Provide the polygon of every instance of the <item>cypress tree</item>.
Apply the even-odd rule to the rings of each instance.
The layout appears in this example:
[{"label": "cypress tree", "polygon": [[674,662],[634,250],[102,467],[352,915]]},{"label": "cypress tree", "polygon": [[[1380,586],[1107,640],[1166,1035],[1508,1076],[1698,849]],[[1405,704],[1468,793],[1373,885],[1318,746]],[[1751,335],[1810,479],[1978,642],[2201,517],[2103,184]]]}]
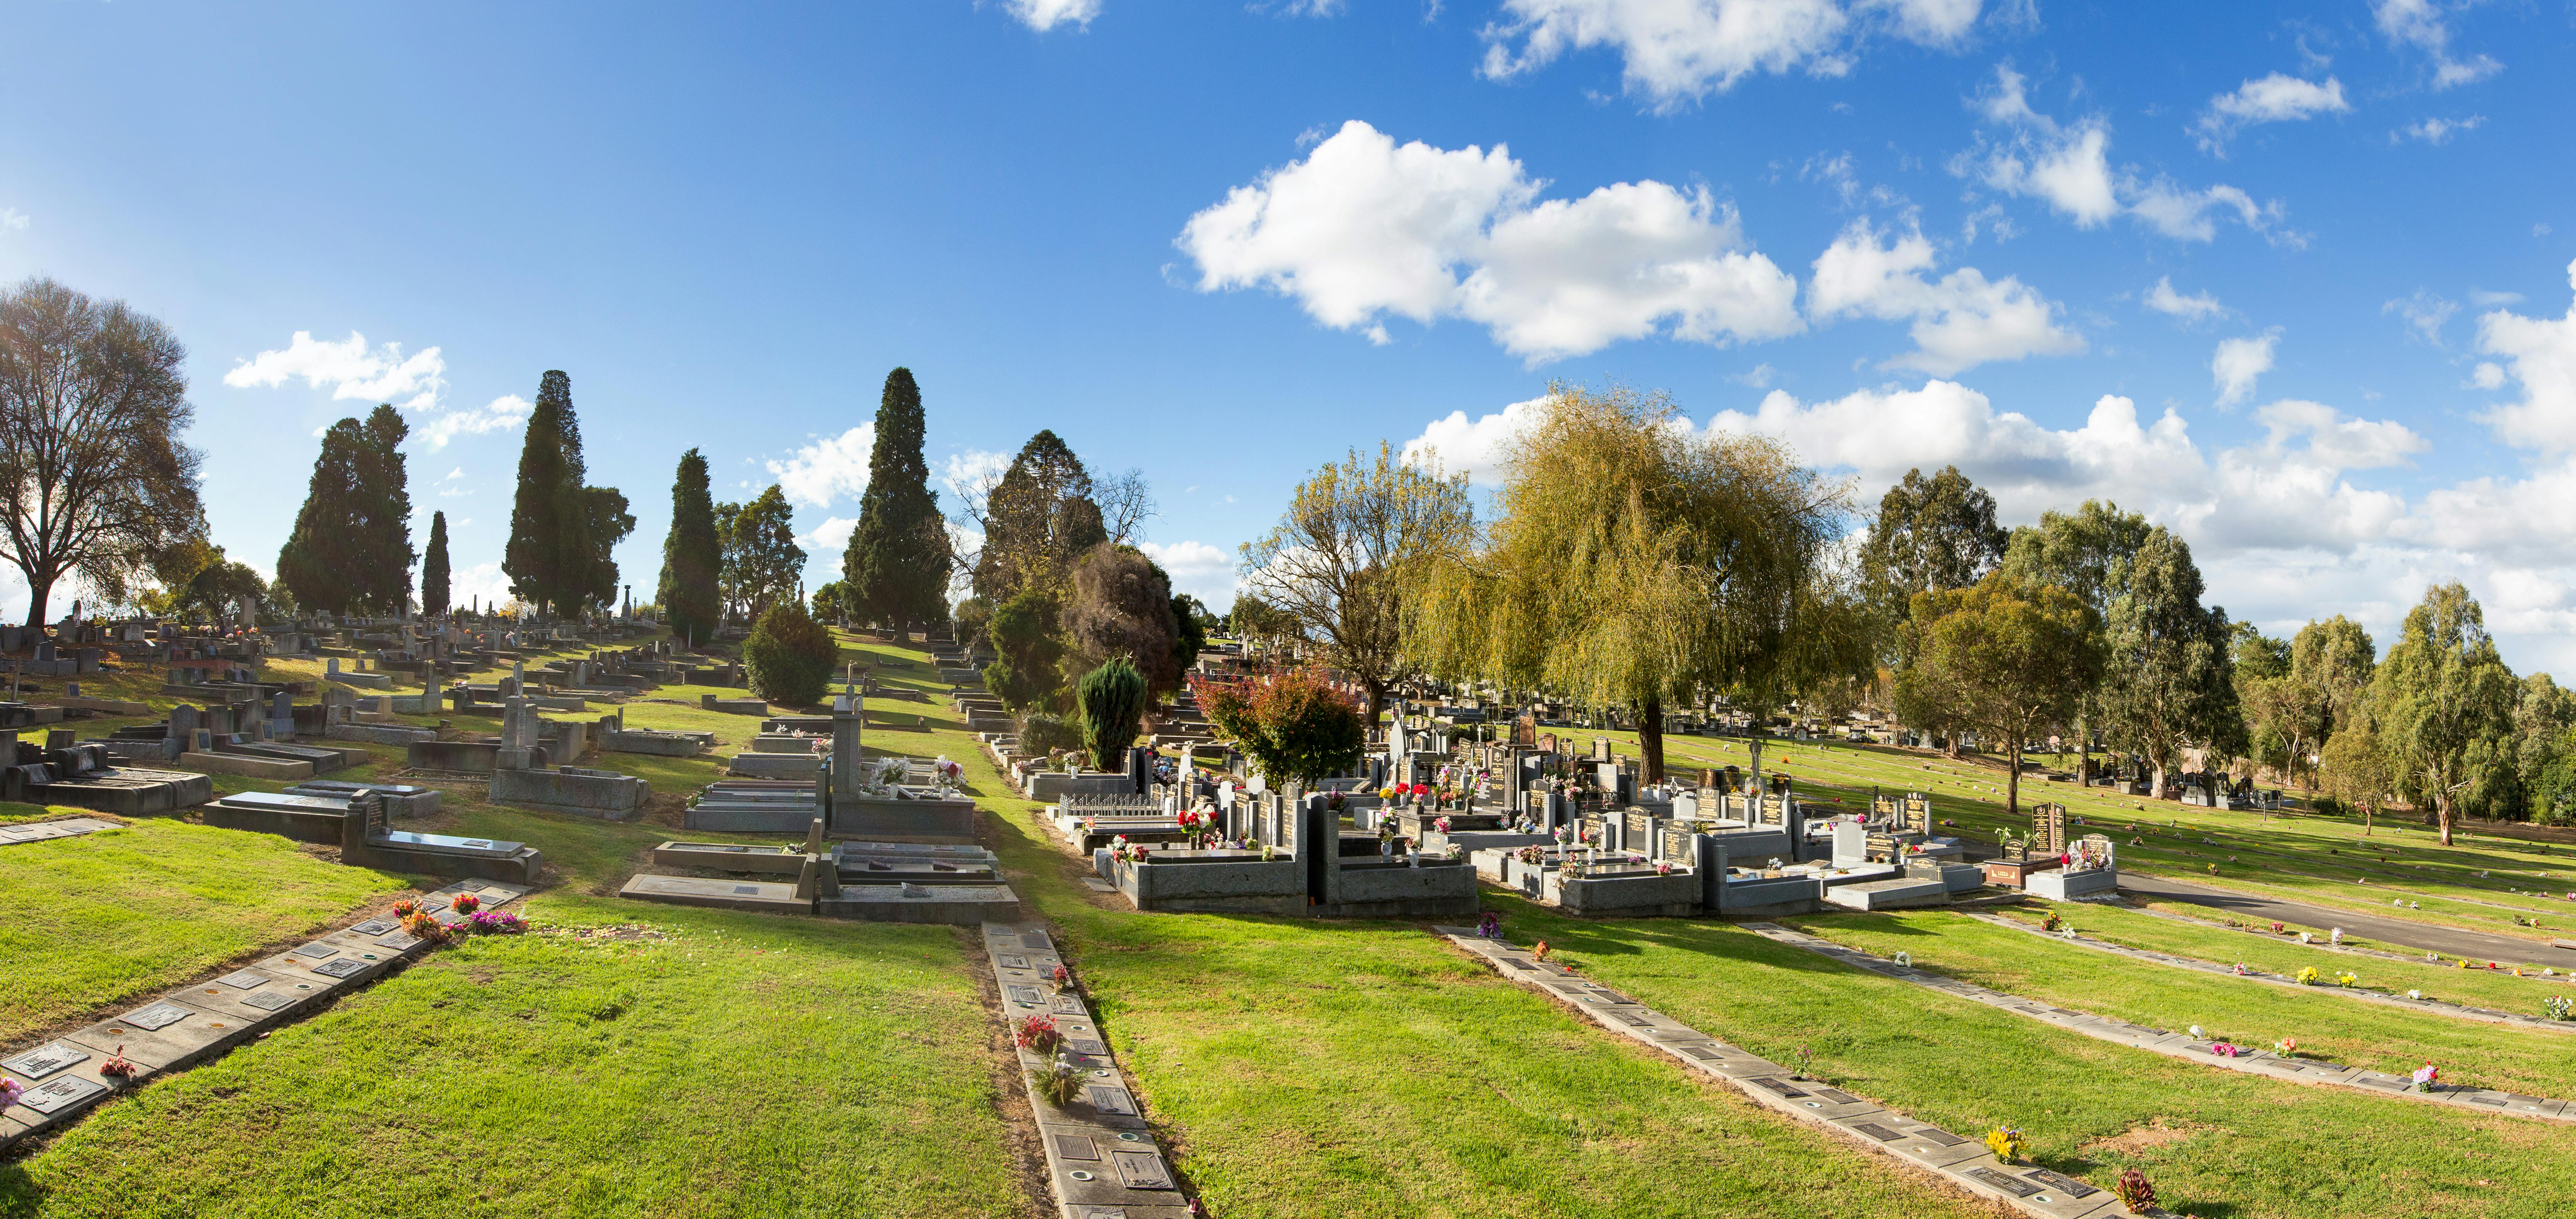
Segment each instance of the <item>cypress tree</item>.
[{"label": "cypress tree", "polygon": [[443,511],[434,512],[421,573],[421,598],[424,615],[433,617],[444,616],[450,609],[450,568],[447,527]]},{"label": "cypress tree", "polygon": [[360,453],[366,441],[359,419],[343,418],[324,433],[309,483],[307,496],[277,560],[277,578],[299,607],[336,614],[347,613],[356,606],[357,590],[352,575],[357,565],[357,539],[350,528],[359,481]]},{"label": "cypress tree", "polygon": [[694,447],[681,456],[673,488],[672,523],[666,541],[657,597],[672,631],[692,643],[711,640],[723,609],[718,579],[722,558],[707,461]]},{"label": "cypress tree", "polygon": [[593,583],[593,550],[589,537],[593,506],[584,492],[585,468],[578,425],[565,372],[550,370],[543,374],[539,393],[526,428],[511,526],[503,566],[514,595],[542,613],[565,613],[579,610],[583,589]]},{"label": "cypress tree", "polygon": [[411,569],[416,556],[410,541],[411,504],[407,483],[407,459],[400,449],[410,430],[394,406],[378,405],[362,426],[349,530],[357,545],[357,606],[367,610],[391,614],[409,606],[413,586]]},{"label": "cypress tree", "polygon": [[843,561],[843,581],[852,605],[904,632],[912,621],[939,617],[944,604],[953,556],[923,455],[925,423],[919,388],[908,367],[896,367],[885,379],[876,419],[868,485],[862,497],[859,520],[850,537]]}]

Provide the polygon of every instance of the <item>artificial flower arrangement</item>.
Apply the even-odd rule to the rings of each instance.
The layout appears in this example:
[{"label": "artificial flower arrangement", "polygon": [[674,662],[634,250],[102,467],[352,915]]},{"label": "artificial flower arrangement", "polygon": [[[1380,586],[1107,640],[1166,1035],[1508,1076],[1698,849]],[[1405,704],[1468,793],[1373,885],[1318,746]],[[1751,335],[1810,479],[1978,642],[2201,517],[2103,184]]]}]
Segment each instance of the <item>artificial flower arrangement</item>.
[{"label": "artificial flower arrangement", "polygon": [[2411,1080],[2416,1090],[2422,1092],[2431,1092],[2440,1079],[2439,1069],[2429,1062],[2411,1074]]},{"label": "artificial flower arrangement", "polygon": [[2562,1021],[2570,1019],[2572,1014],[2576,1014],[2576,1002],[2563,995],[2555,995],[2544,999],[2543,1005],[2550,1018]]},{"label": "artificial flower arrangement", "polygon": [[1448,816],[1444,815],[1435,820],[1434,828],[1445,835],[1451,831],[1451,820]]},{"label": "artificial flower arrangement", "polygon": [[1532,956],[1539,961],[1545,961],[1550,951],[1550,947],[1545,940],[1539,940],[1532,949]]},{"label": "artificial flower arrangement", "polygon": [[1478,925],[1478,936],[1488,939],[1499,939],[1501,935],[1501,918],[1497,912],[1487,911],[1481,914]]},{"label": "artificial flower arrangement", "polygon": [[1658,876],[1668,876],[1672,874],[1673,870],[1672,864],[1668,861],[1658,861],[1655,866]]},{"label": "artificial flower arrangement", "polygon": [[1381,800],[1391,802],[1399,795],[1399,789],[1393,786],[1383,787],[1378,790],[1378,795]]},{"label": "artificial flower arrangement", "polygon": [[2296,981],[2302,985],[2315,985],[2321,977],[2321,972],[2314,965],[2301,968],[2296,976]]},{"label": "artificial flower arrangement", "polygon": [[1015,1045],[1043,1055],[1052,1054],[1063,1041],[1063,1036],[1052,1017],[1044,1014],[1024,1016],[1016,1025],[1014,1031]]},{"label": "artificial flower arrangement", "polygon": [[2414,1000],[2422,1000],[2424,996],[2423,992],[2419,989],[2411,989],[2407,991],[2407,998]]},{"label": "artificial flower arrangement", "polygon": [[24,1086],[12,1077],[0,1075],[0,1111],[4,1111],[9,1107],[17,1103],[24,1092]]},{"label": "artificial flower arrangement", "polygon": [[2020,1160],[2027,1150],[2027,1140],[2023,1131],[2016,1127],[2000,1126],[1988,1132],[1983,1141],[1998,1159],[2008,1163]]},{"label": "artificial flower arrangement", "polygon": [[503,911],[482,911],[471,915],[470,927],[476,934],[520,934],[528,930],[528,925],[523,918],[515,913]]},{"label": "artificial flower arrangement", "polygon": [[2041,923],[2041,930],[2052,932],[2059,930],[2063,922],[2061,916],[2054,911],[2045,916]]},{"label": "artificial flower arrangement", "polygon": [[450,903],[450,909],[459,914],[470,915],[481,908],[481,897],[472,893],[458,894]]},{"label": "artificial flower arrangement", "polygon": [[1522,848],[1517,853],[1517,857],[1522,863],[1534,865],[1540,863],[1543,858],[1543,853],[1541,848],[1534,845]]},{"label": "artificial flower arrangement", "polygon": [[2135,1168],[2122,1170],[2115,1182],[2115,1190],[2124,1206],[2134,1212],[2144,1213],[2156,1205],[2157,1194],[2143,1172]]},{"label": "artificial flower arrangement", "polygon": [[2339,972],[2336,979],[2339,985],[2348,988],[2356,986],[2359,980],[2356,975],[2348,971]]},{"label": "artificial flower arrangement", "polygon": [[2213,1042],[2209,1051],[2215,1056],[2220,1056],[2232,1058],[2237,1057],[2242,1053],[2240,1048],[2231,1043],[2223,1041]]},{"label": "artificial flower arrangement", "polygon": [[408,917],[419,911],[420,907],[416,900],[407,898],[396,902],[392,908],[393,914],[399,919]]},{"label": "artificial flower arrangement", "polygon": [[1050,973],[1048,979],[1051,984],[1060,989],[1069,988],[1072,984],[1072,977],[1065,965],[1057,964]]},{"label": "artificial flower arrangement", "polygon": [[1046,1070],[1029,1072],[1029,1076],[1034,1089],[1051,1103],[1059,1107],[1067,1107],[1082,1098],[1087,1076],[1071,1063],[1059,1060]]},{"label": "artificial flower arrangement", "polygon": [[2295,1037],[2289,1037],[2276,1042],[2274,1046],[2275,1052],[2285,1058],[2294,1058],[2298,1056],[2298,1042]]},{"label": "artificial flower arrangement", "polygon": [[139,1067],[123,1055],[123,1047],[121,1043],[112,1055],[97,1068],[98,1074],[104,1077],[122,1080],[129,1079],[139,1071]]}]

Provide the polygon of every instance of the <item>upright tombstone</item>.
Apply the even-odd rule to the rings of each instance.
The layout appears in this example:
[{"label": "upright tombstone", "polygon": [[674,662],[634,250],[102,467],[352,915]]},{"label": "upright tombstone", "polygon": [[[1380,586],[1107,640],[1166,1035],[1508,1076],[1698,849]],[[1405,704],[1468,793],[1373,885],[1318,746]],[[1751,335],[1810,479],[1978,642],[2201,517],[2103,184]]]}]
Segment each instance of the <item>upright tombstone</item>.
[{"label": "upright tombstone", "polygon": [[2066,854],[2067,847],[2065,806],[2057,803],[2044,803],[2033,806],[2029,854],[2057,856]]},{"label": "upright tombstone", "polygon": [[863,696],[856,693],[845,684],[845,691],[834,698],[832,706],[832,737],[830,761],[831,795],[835,802],[853,801],[860,797],[864,770],[862,741],[864,718]]},{"label": "upright tombstone", "polygon": [[1928,798],[1920,793],[1909,793],[1902,803],[1900,829],[1906,832],[1929,836],[1931,829],[1931,806]]},{"label": "upright tombstone", "polygon": [[528,770],[542,765],[538,751],[538,716],[524,696],[512,696],[504,704],[502,748],[496,761],[496,768],[510,770]]}]

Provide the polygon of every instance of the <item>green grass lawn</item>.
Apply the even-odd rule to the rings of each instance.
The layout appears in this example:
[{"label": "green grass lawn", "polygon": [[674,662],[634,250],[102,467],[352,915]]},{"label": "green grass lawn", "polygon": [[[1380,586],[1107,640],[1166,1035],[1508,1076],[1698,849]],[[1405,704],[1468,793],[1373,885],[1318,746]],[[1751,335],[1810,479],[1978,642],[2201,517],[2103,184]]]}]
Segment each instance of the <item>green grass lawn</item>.
[{"label": "green grass lawn", "polygon": [[[2576,1179],[2576,1130],[2547,1123],[2442,1110],[2401,1100],[2291,1084],[2197,1065],[2115,1045],[1850,967],[1725,924],[1685,920],[1591,922],[1561,918],[1510,897],[1488,896],[1515,941],[1547,940],[1595,978],[1775,1061],[1796,1063],[1800,1047],[1812,1048],[1818,1075],[1966,1135],[2011,1123],[2029,1133],[2037,1162],[2103,1183],[2130,1166],[2147,1173],[2171,1210],[2211,1217],[2447,1215],[2556,1216]],[[2398,1065],[2393,1052],[2358,1044],[2341,1030],[2366,1029],[2404,1044],[2476,1045],[2511,1057],[2498,1063],[2445,1055],[2467,1077],[2493,1081],[2561,1079],[2567,1046],[2549,1034],[2504,1032],[2410,1013],[2388,1013],[2325,996],[2234,994],[2229,981],[2139,964],[2113,977],[2112,957],[1943,914],[1968,929],[1920,932],[1934,915],[1802,920],[1807,929],[1847,942],[1910,949],[1919,962],[2072,1006],[2174,1026],[2193,1020],[2249,1040],[2288,1034],[2370,1065]],[[1976,976],[1970,946],[1987,936],[1997,975]]]},{"label": "green grass lawn", "polygon": [[315,859],[283,838],[203,827],[165,819],[144,819],[129,827],[81,836],[0,847],[0,979],[0,1044],[16,1044],[42,1029],[169,988],[219,963],[299,937],[338,918],[375,895],[406,887],[407,880]]},{"label": "green grass lawn", "polygon": [[[2115,943],[2221,964],[2241,963],[2266,971],[2294,977],[2301,968],[2313,967],[2329,978],[2344,970],[2355,974],[2360,987],[2399,995],[2416,988],[2431,998],[2535,1016],[2544,1015],[2542,999],[2563,992],[2576,996],[2576,975],[2516,977],[2506,972],[2390,960],[2299,943],[2292,937],[2190,924],[2103,904],[2051,903],[2032,900],[2026,909],[2003,908],[1992,912],[2034,925],[2051,908],[2085,935]],[[2576,1036],[2569,1037],[2568,1049],[2576,1052]],[[2383,951],[2407,951],[2381,946]]]},{"label": "green grass lawn", "polygon": [[561,897],[549,907],[557,926],[648,920],[669,938],[630,942],[557,933],[469,940],[213,1064],[162,1080],[102,1108],[32,1159],[0,1167],[0,1216],[58,1217],[567,1216],[1029,1216],[1040,1213],[1020,1183],[998,1099],[990,1022],[953,928],[874,926]]}]

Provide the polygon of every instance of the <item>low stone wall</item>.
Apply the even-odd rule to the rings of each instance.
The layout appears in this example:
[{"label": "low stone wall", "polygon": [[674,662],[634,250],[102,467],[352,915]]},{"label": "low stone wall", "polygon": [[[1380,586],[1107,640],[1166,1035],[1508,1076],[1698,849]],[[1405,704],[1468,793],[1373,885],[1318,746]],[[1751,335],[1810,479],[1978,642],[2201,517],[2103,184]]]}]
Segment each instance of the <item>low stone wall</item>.
[{"label": "low stone wall", "polygon": [[1302,913],[1306,906],[1304,867],[1295,858],[1210,862],[1155,862],[1150,855],[1146,863],[1111,859],[1111,880],[1138,910],[1291,914]]},{"label": "low stone wall", "polygon": [[501,746],[498,742],[430,741],[414,741],[407,746],[406,764],[416,769],[450,771],[475,774],[490,774],[496,770]]},{"label": "low stone wall", "polygon": [[648,732],[631,730],[609,730],[601,734],[600,747],[606,751],[647,755],[688,757],[703,754],[713,743],[713,733],[697,733]]},{"label": "low stone wall", "polygon": [[1463,861],[1434,863],[1426,860],[1422,867],[1342,867],[1338,874],[1338,901],[1329,912],[1340,917],[1407,917],[1473,914],[1480,911],[1476,870]]},{"label": "low stone wall", "polygon": [[1701,882],[1697,875],[1683,870],[1671,874],[1598,878],[1567,876],[1561,869],[1548,877],[1546,897],[1568,913],[1593,917],[1628,916],[1689,916],[1699,912]]},{"label": "low stone wall", "polygon": [[1134,780],[1122,772],[1038,772],[1028,776],[1024,789],[1025,797],[1030,800],[1053,801],[1067,795],[1096,795],[1135,794]]},{"label": "low stone wall", "polygon": [[531,805],[551,810],[614,820],[627,820],[639,815],[650,792],[649,781],[607,771],[583,770],[568,767],[555,770],[494,770],[489,796],[494,802]]},{"label": "low stone wall", "polygon": [[2116,897],[2117,883],[2116,867],[2071,873],[2061,870],[2034,873],[2029,876],[2026,891],[2034,896],[2061,901],[2092,900],[2106,900]]}]

